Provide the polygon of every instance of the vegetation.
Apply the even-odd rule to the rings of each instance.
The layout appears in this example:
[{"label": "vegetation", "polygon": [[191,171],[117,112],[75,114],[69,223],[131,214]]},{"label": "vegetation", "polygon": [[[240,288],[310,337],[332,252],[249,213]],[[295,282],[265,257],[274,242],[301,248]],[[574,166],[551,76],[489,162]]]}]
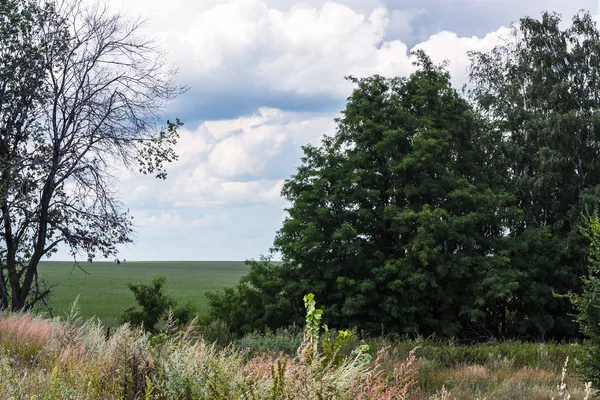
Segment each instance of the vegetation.
[{"label": "vegetation", "polygon": [[432,64],[425,54],[417,53],[419,71],[407,79],[374,77],[353,80],[358,87],[349,100],[335,136],[325,138],[321,148],[306,146],[303,162],[296,175],[284,185],[283,194],[292,204],[289,214],[275,240],[275,249],[283,255],[285,265],[270,265],[267,259],[252,264],[252,272],[236,289],[209,296],[214,316],[248,331],[267,325],[273,329],[296,321],[301,309],[297,299],[313,289],[319,303],[323,304],[328,323],[334,326],[353,326],[372,332],[454,336],[489,319],[489,329],[498,317],[493,312],[515,284],[503,252],[502,222],[511,216],[510,197],[487,185],[484,157],[478,139],[484,127],[483,122],[450,86],[450,77],[443,69]]},{"label": "vegetation", "polygon": [[274,250],[282,255],[284,264],[271,265],[268,258],[249,263],[251,270],[238,286],[209,295],[213,315],[243,333],[266,327],[273,329],[301,321],[303,294],[313,291],[330,326],[350,326],[375,334],[419,335],[458,338],[471,343],[495,338],[554,339],[575,338],[579,333],[571,315],[574,310],[565,293],[581,293],[581,277],[586,275],[588,245],[580,230],[580,212],[600,206],[599,124],[600,64],[597,57],[600,35],[590,14],[576,14],[570,27],[562,29],[559,15],[545,13],[541,19],[524,18],[503,45],[488,53],[471,53],[469,102],[453,89],[443,65],[437,66],[422,52],[415,53],[417,71],[407,78],[348,78],[356,85],[333,135],[324,138],[321,146],[304,146],[304,158],[295,175],[285,183],[281,194],[289,201],[288,215],[274,241]]},{"label": "vegetation", "polygon": [[248,261],[247,264],[250,268],[249,273],[240,279],[239,285],[216,291],[210,291],[206,293],[210,308],[210,314],[212,318],[225,321],[237,334],[246,333],[267,328],[273,330],[285,326],[295,324],[299,326],[303,324],[302,301],[300,296],[300,304],[296,303],[300,294],[292,290],[299,282],[292,280],[297,277],[289,264],[273,264],[270,258],[263,257],[260,261]]},{"label": "vegetation", "polygon": [[495,179],[514,196],[523,217],[507,222],[505,227],[510,244],[509,249],[510,267],[518,277],[518,286],[511,290],[510,301],[505,304],[505,315],[514,322],[505,326],[509,336],[524,335],[534,338],[557,337],[572,337],[578,333],[570,315],[574,311],[568,299],[553,294],[580,293],[582,280],[587,270],[587,243],[580,230],[581,214],[585,209],[594,210],[599,205],[600,166],[597,155],[600,149],[600,129],[598,122],[600,82],[597,78],[600,70],[596,55],[600,40],[600,34],[591,15],[587,13],[576,14],[571,25],[562,29],[560,15],[545,13],[540,20],[524,17],[507,43],[488,54],[473,53],[471,72],[471,97],[480,111],[490,121],[492,132],[496,137],[488,147],[488,157],[495,173],[489,179]]},{"label": "vegetation", "polygon": [[[111,398],[181,399],[282,398],[318,398],[339,399],[353,397],[361,399],[382,398],[405,398],[411,386],[414,356],[406,364],[392,371],[393,380],[388,380],[380,369],[382,365],[366,363],[360,348],[339,363],[333,364],[322,358],[318,352],[312,353],[310,359],[303,356],[305,347],[313,348],[312,343],[303,343],[298,351],[299,356],[265,355],[248,360],[244,358],[244,352],[232,347],[219,350],[196,337],[192,326],[185,332],[168,335],[170,327],[166,326],[166,332],[156,336],[130,329],[128,325],[123,325],[109,337],[105,337],[102,326],[92,320],[82,323],[80,318],[72,315],[64,322],[36,320],[27,315],[4,315],[0,327],[0,338],[7,342],[1,349],[3,373],[0,382],[8,388],[9,396],[34,398]],[[33,374],[36,379],[25,379],[16,370]],[[19,332],[25,343],[13,334]],[[30,335],[34,348],[29,348]]]},{"label": "vegetation", "polygon": [[[423,51],[414,52],[416,71],[408,77],[347,77],[355,86],[334,132],[318,146],[305,146],[302,164],[282,188],[289,212],[274,240],[273,252],[283,256],[280,264],[265,256],[247,265],[219,264],[232,269],[209,287],[210,318],[186,324],[197,314],[192,300],[175,307],[188,290],[200,296],[197,273],[208,283],[210,266],[179,263],[164,271],[175,284],[174,297],[166,294],[167,277],[155,274],[161,264],[90,265],[91,278],[81,274],[70,283],[99,278],[102,295],[92,299],[105,316],[122,314],[120,326],[106,329],[98,318],[82,319],[75,304],[67,317],[42,320],[26,312],[46,305],[51,286],[45,285],[60,268],[45,269],[40,258],[53,254],[61,243],[88,259],[115,254],[117,245],[131,241],[131,221],[111,189],[116,163],[165,179],[164,164],[176,160],[173,148],[181,122],[159,124],[159,109],[181,91],[157,48],[136,34],[137,26],[99,6],[82,7],[82,0],[68,0],[60,4],[9,0],[0,2],[0,217],[0,383],[2,398],[69,399],[435,399],[468,398],[505,399],[590,398],[592,387],[600,391],[600,77],[600,34],[590,13],[579,13],[565,29],[557,14],[545,13],[540,20],[524,17],[504,44],[487,53],[471,53],[470,81],[463,96],[453,88],[445,65],[435,65]],[[110,285],[129,295],[128,305],[115,301],[112,309],[104,304]],[[567,344],[564,339],[579,339],[573,312],[588,342]],[[236,286],[222,289],[247,271]],[[520,342],[540,338],[542,343]]]},{"label": "vegetation", "polygon": [[586,357],[582,358],[582,363],[581,370],[583,377],[593,385],[596,390],[600,391],[600,218],[596,212],[591,215],[586,215],[582,225],[582,232],[588,239],[590,243],[590,249],[588,277],[584,281],[584,289],[581,295],[572,295],[571,299],[578,309],[577,319],[581,330],[588,340]]},{"label": "vegetation", "polygon": [[[576,378],[572,368],[582,354],[582,346],[561,344],[526,344],[515,342],[465,346],[451,342],[413,341],[391,342],[384,338],[359,338],[356,334],[340,351],[342,356],[328,360],[318,347],[311,361],[306,358],[306,349],[314,346],[306,336],[298,338],[298,333],[283,331],[273,334],[254,334],[222,347],[206,340],[204,328],[192,326],[184,332],[173,332],[168,325],[162,333],[155,336],[127,325],[120,326],[107,337],[105,328],[96,320],[84,320],[71,313],[65,320],[40,319],[27,314],[3,314],[0,323],[0,386],[6,389],[0,393],[0,398],[59,399],[310,399],[474,399],[478,398],[495,399],[589,399],[591,390]],[[298,346],[288,352],[278,352],[276,347],[264,347],[265,343],[293,343]],[[366,358],[360,344],[369,343],[372,358]],[[226,327],[220,324],[222,331],[212,333],[221,337],[227,335]],[[258,354],[251,351],[258,348],[255,343],[261,343],[262,349]]]},{"label": "vegetation", "polygon": [[181,325],[188,325],[197,315],[197,311],[193,302],[189,301],[184,306],[177,306],[177,302],[171,297],[164,292],[163,286],[167,277],[158,275],[148,284],[141,283],[137,284],[128,283],[127,287],[132,291],[137,302],[141,308],[131,307],[126,309],[120,319],[121,324],[130,324],[137,327],[141,327],[150,332],[156,332],[158,328],[157,325],[168,315],[172,320]]},{"label": "vegetation", "polygon": [[174,72],[166,63],[160,49],[137,34],[139,25],[108,11],[108,5],[93,4],[83,5],[83,0],[68,0],[57,3],[47,2],[8,0],[0,3],[0,79],[3,83],[0,92],[0,309],[27,310],[46,298],[50,291],[38,278],[37,264],[43,257],[53,254],[60,243],[69,247],[74,258],[94,259],[98,256],[107,257],[116,253],[116,245],[131,242],[131,217],[122,208],[114,191],[114,165],[139,166],[139,171],[165,179],[164,164],[176,159],[173,149],[181,122],[168,122],[161,129],[160,109],[183,90],[174,83]]}]

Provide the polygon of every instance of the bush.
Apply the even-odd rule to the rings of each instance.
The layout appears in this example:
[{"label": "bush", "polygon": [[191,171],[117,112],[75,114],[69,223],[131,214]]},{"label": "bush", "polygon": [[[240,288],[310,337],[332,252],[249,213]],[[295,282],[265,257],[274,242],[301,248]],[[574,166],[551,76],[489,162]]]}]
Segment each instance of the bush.
[{"label": "bush", "polygon": [[177,302],[165,293],[163,287],[166,280],[166,276],[157,276],[148,284],[128,284],[129,289],[133,292],[136,300],[141,307],[141,309],[134,307],[126,309],[120,319],[120,323],[128,323],[138,327],[142,326],[149,332],[156,333],[158,329],[157,325],[167,314],[172,308],[172,317],[180,324],[187,324],[194,318],[197,313],[196,307],[191,301],[180,307],[176,307]]},{"label": "bush", "polygon": [[203,325],[199,326],[198,332],[204,341],[209,344],[213,344],[221,348],[227,347],[229,345],[234,341],[236,337],[234,333],[232,333],[227,324],[221,320],[217,319],[209,322]]},{"label": "bush", "polygon": [[244,335],[242,338],[235,342],[242,350],[246,351],[249,356],[256,356],[268,352],[272,352],[276,354],[282,353],[288,355],[293,356],[302,342],[302,335],[301,331],[294,327],[289,328],[284,328],[280,329],[275,332],[268,331],[264,333],[259,332],[255,332]]}]

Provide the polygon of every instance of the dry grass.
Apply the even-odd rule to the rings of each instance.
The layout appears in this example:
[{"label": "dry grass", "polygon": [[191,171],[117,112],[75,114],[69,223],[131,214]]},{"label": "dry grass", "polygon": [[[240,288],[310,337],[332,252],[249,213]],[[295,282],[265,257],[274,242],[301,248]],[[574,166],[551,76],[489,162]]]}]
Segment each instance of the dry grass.
[{"label": "dry grass", "polygon": [[11,356],[14,362],[26,363],[27,362],[32,363],[35,358],[40,358],[43,354],[40,350],[47,346],[50,340],[56,336],[60,327],[50,321],[34,317],[28,314],[21,314],[8,317],[0,315],[0,351]]},{"label": "dry grass", "polygon": [[21,314],[3,318],[0,315],[0,339],[3,343],[8,342],[18,341],[40,346],[44,345],[54,334],[56,326],[50,322],[42,319],[36,318],[28,314]]},{"label": "dry grass", "polygon": [[[0,387],[9,389],[0,393],[0,399],[125,399],[351,399],[407,399],[411,388],[415,386],[414,376],[418,371],[415,353],[404,363],[399,363],[391,373],[382,368],[387,351],[383,349],[373,364],[360,349],[354,352],[339,365],[329,362],[319,354],[309,360],[301,355],[306,353],[299,348],[298,356],[285,356],[268,352],[249,359],[246,353],[233,346],[220,349],[214,345],[197,339],[189,332],[154,337],[128,326],[121,326],[107,339],[103,328],[96,320],[75,324],[63,322],[39,320],[25,315],[3,315],[2,320],[2,343],[0,349]],[[35,353],[30,360],[15,361],[13,352],[9,351],[7,346],[35,348]]]},{"label": "dry grass", "polygon": [[73,318],[62,321],[47,321],[27,315],[2,315],[0,325],[0,399],[274,399],[332,399],[381,400],[478,399],[482,400],[509,399],[586,399],[586,386],[561,366],[548,363],[546,368],[523,366],[516,367],[512,358],[491,356],[486,363],[463,363],[453,368],[439,364],[424,357],[418,358],[416,347],[407,354],[393,347],[383,347],[371,361],[360,348],[349,353],[341,365],[330,362],[320,354],[307,359],[305,349],[310,343],[303,343],[295,356],[268,351],[253,355],[232,345],[222,348],[201,339],[193,329],[176,334],[152,336],[128,326],[121,326],[107,338],[105,328],[97,321],[83,321]]}]

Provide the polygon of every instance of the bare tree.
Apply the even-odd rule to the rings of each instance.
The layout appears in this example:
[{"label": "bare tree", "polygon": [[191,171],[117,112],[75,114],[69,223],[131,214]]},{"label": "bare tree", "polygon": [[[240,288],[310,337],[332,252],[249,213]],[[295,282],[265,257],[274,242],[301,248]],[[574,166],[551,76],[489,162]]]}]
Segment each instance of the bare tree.
[{"label": "bare tree", "polygon": [[131,241],[132,219],[123,208],[114,189],[117,172],[122,166],[165,179],[164,163],[177,159],[173,149],[181,122],[168,122],[160,129],[161,111],[166,103],[185,90],[174,83],[175,71],[165,61],[166,57],[152,42],[139,35],[141,23],[110,12],[105,5],[94,4],[89,6],[82,0],[64,0],[57,3],[2,0],[0,6],[4,19],[0,18],[0,151],[0,213],[2,226],[0,230],[0,308],[29,309],[50,292],[38,283],[38,265],[42,257],[53,254],[61,243],[68,245],[74,258],[83,256],[90,260],[98,256],[107,257],[117,253],[116,245]]}]

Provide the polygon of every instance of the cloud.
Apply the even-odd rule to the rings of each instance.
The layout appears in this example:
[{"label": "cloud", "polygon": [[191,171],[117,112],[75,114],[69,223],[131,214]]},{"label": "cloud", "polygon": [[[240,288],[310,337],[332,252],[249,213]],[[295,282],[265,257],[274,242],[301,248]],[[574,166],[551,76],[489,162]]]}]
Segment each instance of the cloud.
[{"label": "cloud", "polygon": [[[370,2],[371,6],[354,9],[347,5],[331,1],[315,1],[282,9],[273,8],[276,2],[256,0],[232,0],[220,2],[209,2],[201,6],[181,1],[171,5],[175,9],[187,9],[182,14],[193,15],[193,19],[166,12],[164,6],[153,3],[150,8],[156,7],[146,33],[153,36],[167,49],[180,71],[180,81],[193,89],[176,101],[169,112],[178,113],[188,121],[195,123],[216,118],[230,118],[255,112],[259,106],[274,107],[288,111],[332,111],[341,104],[352,86],[343,78],[348,75],[366,76],[376,71],[387,74],[402,75],[410,72],[410,61],[406,56],[408,49],[401,41],[385,41],[390,16],[384,7],[372,8],[381,2]],[[354,7],[361,2],[345,2]]]},{"label": "cloud", "polygon": [[[256,0],[234,0],[214,7],[200,14],[195,22],[184,32],[170,32],[170,39],[175,46],[177,60],[188,60],[181,66],[183,75],[189,77],[206,89],[217,85],[219,89],[250,85],[264,91],[292,93],[300,95],[323,94],[342,96],[347,94],[349,86],[342,77],[349,74],[359,74],[377,67],[373,64],[390,62],[379,54],[382,50],[389,58],[389,51],[380,49],[388,22],[386,9],[377,8],[368,15],[361,14],[342,4],[327,1],[320,7],[295,7],[286,12],[270,8],[263,2]],[[405,47],[397,46],[401,52],[396,56],[402,56],[407,52]]]},{"label": "cloud", "polygon": [[546,7],[563,12],[566,19],[580,8],[592,3],[597,10],[597,0],[560,0],[518,2],[514,0],[342,0],[335,1],[305,0],[301,5],[292,0],[132,0],[124,1],[110,0],[111,7],[123,8],[128,15],[149,15],[146,34],[158,39],[180,70],[179,82],[192,86],[190,91],[173,103],[167,114],[182,117],[186,122],[176,149],[181,158],[169,168],[167,181],[158,181],[150,177],[124,175],[119,187],[125,206],[130,207],[138,228],[137,245],[124,249],[126,258],[153,260],[184,259],[242,259],[266,252],[271,245],[274,234],[281,224],[285,202],[279,195],[284,181],[290,177],[300,163],[302,145],[319,143],[320,138],[335,131],[335,119],[351,92],[353,86],[342,78],[347,75],[364,76],[379,74],[390,76],[408,76],[414,69],[409,53],[412,48],[423,48],[437,63],[447,60],[456,88],[466,83],[467,50],[491,50],[509,32],[504,26],[526,14],[536,16]]},{"label": "cloud", "polygon": [[[219,216],[215,214],[208,214],[196,219],[191,221],[191,226],[195,227],[208,228],[214,228],[218,225],[223,224],[223,218],[219,218]],[[228,214],[226,219],[228,223],[232,223]]]},{"label": "cloud", "polygon": [[408,44],[413,43],[416,39],[416,32],[415,22],[420,20],[427,15],[427,10],[419,7],[413,7],[415,8],[401,9],[395,9],[390,12],[388,28],[387,27],[386,36],[387,40],[394,40],[396,39]]},{"label": "cloud", "polygon": [[194,130],[182,129],[176,149],[180,159],[170,166],[168,180],[159,182],[148,176],[127,175],[120,183],[120,193],[124,194],[124,204],[154,208],[175,208],[233,206],[237,207],[250,204],[269,204],[281,207],[285,202],[279,197],[284,180],[290,177],[299,164],[302,153],[301,147],[309,143],[318,144],[324,135],[335,131],[334,115],[311,114],[290,112],[269,108],[261,108],[254,114],[229,120],[206,121]]},{"label": "cloud", "polygon": [[502,27],[497,30],[486,35],[482,38],[474,37],[459,37],[456,33],[445,31],[433,35],[425,42],[418,44],[414,49],[422,49],[431,57],[434,62],[440,63],[445,61],[449,62],[448,69],[452,77],[453,84],[456,88],[460,88],[468,82],[467,69],[470,63],[467,54],[470,51],[479,51],[486,52],[491,50],[496,46],[502,43],[503,39],[508,39],[510,35],[510,28]]},{"label": "cloud", "polygon": [[417,24],[412,24],[412,35],[404,37],[388,35],[389,39],[395,39],[400,38],[408,44],[409,48],[419,43],[427,40],[430,36],[443,31],[455,32],[459,37],[469,37],[474,35],[482,37],[500,27],[519,22],[520,18],[527,16],[538,18],[543,11],[556,11],[569,21],[572,15],[582,9],[586,9],[595,12],[597,5],[597,0],[529,0],[525,1],[519,0],[387,0],[383,3],[393,15],[394,11],[400,12],[416,8],[427,11],[418,17]]},{"label": "cloud", "polygon": [[[169,51],[171,59],[180,67],[180,82],[190,85],[191,90],[176,101],[167,111],[168,115],[181,117],[193,128],[207,120],[230,119],[256,112],[259,107],[277,108],[285,111],[334,112],[341,108],[352,86],[342,78],[347,75],[366,76],[374,73],[404,77],[413,70],[408,52],[416,45],[429,48],[432,52],[449,52],[446,58],[462,64],[459,73],[463,73],[466,56],[460,39],[478,37],[482,38],[525,15],[537,16],[545,9],[561,11],[566,19],[580,8],[597,10],[597,0],[533,0],[525,2],[514,0],[343,0],[330,1],[306,0],[299,2],[291,0],[175,0],[167,2],[156,0],[112,0],[110,5],[131,15],[146,15],[149,20],[145,34],[155,37]],[[454,32],[457,40],[437,41],[442,47],[432,48],[431,39],[442,32]]]},{"label": "cloud", "polygon": [[158,228],[165,229],[176,228],[182,226],[183,224],[181,217],[168,212],[166,214],[164,212],[157,216],[152,215],[143,217],[136,223],[141,227],[148,228]]}]

